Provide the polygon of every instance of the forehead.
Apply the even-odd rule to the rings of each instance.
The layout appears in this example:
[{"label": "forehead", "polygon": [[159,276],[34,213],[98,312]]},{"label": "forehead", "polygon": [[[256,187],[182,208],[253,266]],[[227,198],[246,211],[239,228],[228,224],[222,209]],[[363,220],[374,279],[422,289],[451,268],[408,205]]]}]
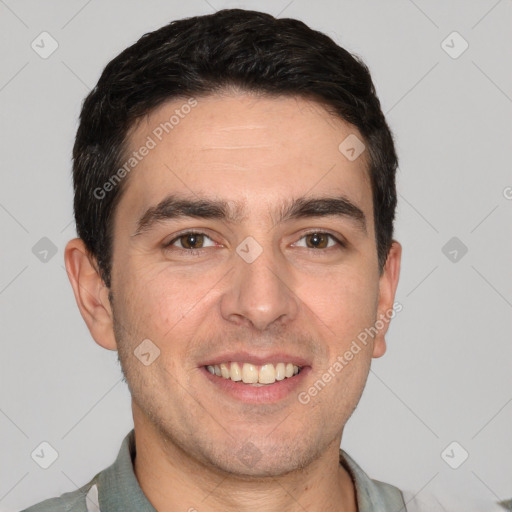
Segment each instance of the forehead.
[{"label": "forehead", "polygon": [[362,137],[355,127],[330,114],[317,102],[297,97],[258,97],[253,94],[238,93],[172,100],[162,105],[139,121],[128,137],[128,158],[136,151],[137,162],[130,174],[119,208],[126,208],[135,215],[156,204],[170,193],[174,193],[236,201],[247,207],[246,211],[256,212],[274,202],[282,202],[283,198],[340,194],[354,202],[366,213],[368,220],[372,218],[372,193],[367,171],[367,150],[354,160],[347,158],[347,154],[339,150],[348,136],[362,141]]}]

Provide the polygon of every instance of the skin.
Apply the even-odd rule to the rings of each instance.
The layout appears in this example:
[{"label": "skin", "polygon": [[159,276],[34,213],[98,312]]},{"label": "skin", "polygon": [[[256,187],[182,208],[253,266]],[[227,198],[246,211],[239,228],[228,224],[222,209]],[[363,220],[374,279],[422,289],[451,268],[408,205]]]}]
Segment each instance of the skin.
[{"label": "skin", "polygon": [[[242,511],[357,510],[355,490],[348,472],[338,463],[343,428],[360,399],[373,357],[381,357],[386,349],[385,336],[388,324],[307,404],[299,403],[296,392],[274,404],[247,404],[220,393],[198,368],[198,363],[227,349],[267,352],[281,350],[310,359],[311,369],[299,391],[307,390],[347,350],[358,334],[392,308],[399,275],[402,246],[393,242],[383,274],[378,270],[371,189],[367,171],[366,151],[352,163],[337,148],[350,133],[362,138],[356,128],[331,115],[318,103],[295,97],[268,98],[233,91],[197,99],[198,104],[138,165],[129,177],[114,219],[112,305],[94,259],[88,256],[81,239],[69,241],[65,254],[66,265],[80,311],[98,345],[117,352],[131,392],[136,441],[135,473],[144,493],[157,510]],[[170,193],[238,201],[246,208],[240,221],[189,218],[163,221],[147,232],[134,236],[139,216]],[[304,196],[331,197],[342,194],[366,213],[366,234],[350,218],[335,216],[302,218],[275,224],[281,201]],[[159,123],[168,119],[185,101],[176,99],[159,107],[135,126],[129,137],[131,148],[139,148]],[[203,252],[195,256],[179,253],[180,241],[168,249],[161,247],[187,228],[206,233]],[[132,352],[147,337],[160,349],[160,357],[145,367]],[[328,248],[308,248],[305,232],[312,229],[345,240],[345,249],[330,239]],[[264,250],[250,265],[237,254],[236,246],[250,235]],[[260,458],[248,466],[235,454],[250,441]]]}]

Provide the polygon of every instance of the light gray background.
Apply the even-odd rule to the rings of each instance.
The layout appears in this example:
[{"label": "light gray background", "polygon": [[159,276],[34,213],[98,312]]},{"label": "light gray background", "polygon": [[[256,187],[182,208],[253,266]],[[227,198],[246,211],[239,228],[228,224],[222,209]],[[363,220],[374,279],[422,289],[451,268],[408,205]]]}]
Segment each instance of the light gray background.
[{"label": "light gray background", "polygon": [[[0,511],[16,511],[35,502],[78,488],[113,461],[122,439],[132,425],[129,395],[114,354],[95,345],[79,314],[63,264],[63,250],[68,239],[74,237],[70,156],[81,102],[109,60],[143,34],[179,17],[210,13],[219,8],[240,6],[300,19],[333,37],[340,45],[362,56],[371,69],[385,113],[394,132],[400,159],[398,178],[399,202],[396,237],[404,246],[402,272],[397,298],[405,307],[392,323],[385,357],[374,362],[363,398],[345,430],[342,445],[370,476],[416,492],[442,494],[461,491],[490,501],[512,497],[512,351],[510,315],[512,300],[510,267],[512,251],[510,225],[512,206],[511,144],[512,62],[511,1],[324,1],[288,0],[271,2],[203,1],[0,0],[0,72],[1,152],[0,227],[1,231],[0,306],[2,341],[0,404]],[[57,449],[59,457],[49,469],[43,470],[31,459],[31,452],[44,440]],[[48,31],[60,46],[48,59],[42,59],[30,46],[42,31]],[[440,454],[454,440],[470,454],[458,469],[450,468]],[[440,44],[456,30],[470,46],[459,58],[451,58]],[[454,263],[441,250],[454,235],[467,246],[469,252]],[[47,237],[57,246],[57,254],[43,263],[31,250],[42,237]],[[447,42],[455,52],[462,42],[451,38]]]}]

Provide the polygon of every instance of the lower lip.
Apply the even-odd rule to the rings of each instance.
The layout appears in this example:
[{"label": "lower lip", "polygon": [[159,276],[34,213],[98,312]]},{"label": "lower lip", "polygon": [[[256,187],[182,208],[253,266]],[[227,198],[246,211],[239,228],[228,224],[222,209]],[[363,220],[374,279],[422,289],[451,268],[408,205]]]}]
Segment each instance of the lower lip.
[{"label": "lower lip", "polygon": [[260,386],[253,386],[214,375],[207,370],[205,366],[200,369],[209,381],[220,391],[240,401],[247,403],[272,403],[277,402],[291,395],[304,381],[311,368],[309,367],[303,367],[301,371],[295,376],[278,381],[274,383]]}]

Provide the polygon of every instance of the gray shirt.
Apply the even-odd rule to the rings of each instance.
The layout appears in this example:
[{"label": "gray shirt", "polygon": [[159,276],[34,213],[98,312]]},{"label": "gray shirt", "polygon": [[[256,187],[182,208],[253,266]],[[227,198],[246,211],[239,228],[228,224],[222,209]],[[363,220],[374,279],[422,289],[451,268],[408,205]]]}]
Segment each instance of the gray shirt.
[{"label": "gray shirt", "polygon": [[[131,511],[144,512],[155,512],[154,508],[144,494],[139,485],[134,473],[133,464],[135,457],[135,437],[133,429],[123,440],[117,459],[111,466],[97,474],[92,480],[78,490],[64,494],[57,498],[48,499],[25,510],[24,512],[127,512]],[[404,499],[400,490],[388,484],[370,479],[348,454],[340,449],[340,463],[347,469],[355,485],[357,503],[359,512],[406,512]]]}]

